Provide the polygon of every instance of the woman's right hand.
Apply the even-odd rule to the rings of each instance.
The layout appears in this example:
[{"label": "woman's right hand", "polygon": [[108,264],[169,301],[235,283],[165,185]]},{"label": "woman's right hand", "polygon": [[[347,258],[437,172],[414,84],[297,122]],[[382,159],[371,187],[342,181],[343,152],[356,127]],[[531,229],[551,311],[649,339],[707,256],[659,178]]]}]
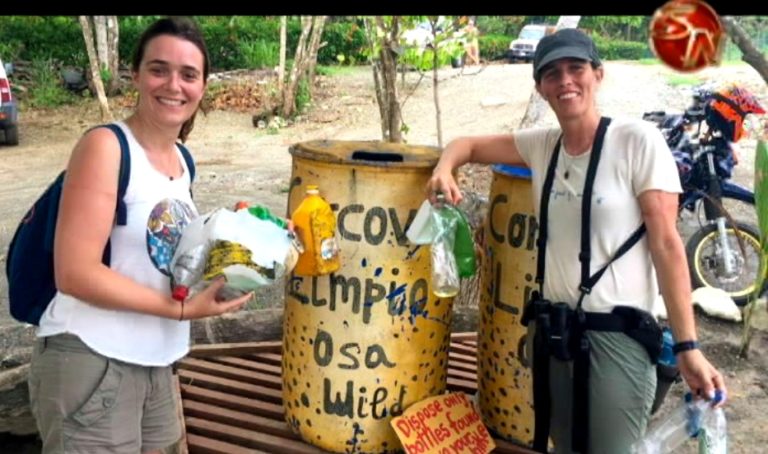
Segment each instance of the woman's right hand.
[{"label": "woman's right hand", "polygon": [[217,315],[221,315],[228,312],[235,312],[241,309],[253,296],[253,292],[228,301],[217,301],[216,296],[220,289],[226,284],[226,280],[223,276],[216,279],[202,291],[189,298],[182,302],[183,306],[183,314],[179,308],[180,317],[184,320],[198,319]]},{"label": "woman's right hand", "polygon": [[437,202],[437,196],[440,192],[444,195],[446,204],[457,205],[463,198],[462,194],[454,177],[450,169],[442,169],[439,165],[434,170],[433,174],[426,186],[427,196],[431,203],[434,204]]}]

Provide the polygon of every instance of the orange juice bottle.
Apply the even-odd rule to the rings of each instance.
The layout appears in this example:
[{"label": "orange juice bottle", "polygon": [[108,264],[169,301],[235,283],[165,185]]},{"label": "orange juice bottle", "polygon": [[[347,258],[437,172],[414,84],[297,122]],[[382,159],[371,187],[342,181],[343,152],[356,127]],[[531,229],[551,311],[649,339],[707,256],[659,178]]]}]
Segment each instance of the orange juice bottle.
[{"label": "orange juice bottle", "polygon": [[340,252],[336,234],[336,218],[328,202],[319,195],[318,185],[307,185],[305,198],[296,209],[291,217],[300,239],[304,246],[304,252],[300,255],[297,263],[293,271],[295,275],[310,276],[324,275],[340,269]]}]

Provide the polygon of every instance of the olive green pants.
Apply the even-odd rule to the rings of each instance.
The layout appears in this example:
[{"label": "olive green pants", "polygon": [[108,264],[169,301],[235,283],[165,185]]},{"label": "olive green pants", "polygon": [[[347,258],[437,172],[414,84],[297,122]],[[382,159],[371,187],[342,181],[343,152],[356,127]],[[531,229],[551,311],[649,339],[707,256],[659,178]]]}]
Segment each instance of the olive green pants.
[{"label": "olive green pants", "polygon": [[[645,349],[639,343],[622,333],[588,331],[587,336],[591,345],[589,387],[589,454],[629,454],[632,443],[644,435],[649,420],[656,389],[656,366],[652,365]],[[571,453],[573,361],[566,362],[550,358],[550,388],[552,399],[550,433],[557,454]],[[528,345],[532,347],[532,329],[529,330]]]},{"label": "olive green pants", "polygon": [[38,339],[34,350],[30,371],[29,383],[31,407],[43,442],[43,453],[126,453],[135,454],[164,448],[178,441],[181,435],[174,392],[171,367],[146,367],[122,362],[102,356],[90,349],[76,336],[63,334]]}]

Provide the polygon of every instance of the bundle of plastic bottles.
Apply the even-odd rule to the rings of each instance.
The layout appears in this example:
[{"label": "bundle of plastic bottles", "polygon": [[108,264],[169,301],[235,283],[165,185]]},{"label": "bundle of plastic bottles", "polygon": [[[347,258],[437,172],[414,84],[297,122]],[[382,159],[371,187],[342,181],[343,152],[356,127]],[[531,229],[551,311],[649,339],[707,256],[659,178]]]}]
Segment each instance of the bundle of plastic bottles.
[{"label": "bundle of plastic bottles", "polygon": [[686,393],[682,403],[677,407],[665,418],[657,421],[649,427],[645,436],[633,445],[631,454],[664,454],[676,452],[679,448],[689,440],[695,439],[699,442],[699,454],[727,454],[727,427],[725,415],[722,408],[713,406],[724,398],[719,389],[712,400],[693,399],[691,392]]},{"label": "bundle of plastic bottles", "polygon": [[272,215],[264,206],[251,207],[239,202],[237,212],[222,208],[193,220],[184,230],[171,262],[173,298],[182,301],[191,294],[205,287],[211,280],[223,275],[228,281],[217,296],[222,299],[230,299],[270,284],[294,268],[300,252],[300,245],[288,229],[285,221]]},{"label": "bundle of plastic bottles", "polygon": [[432,292],[437,296],[443,298],[454,297],[460,289],[460,278],[472,277],[476,271],[476,264],[474,243],[471,230],[465,214],[459,209],[452,205],[445,203],[442,195],[438,195],[437,203],[432,206],[427,200],[422,204],[406,235],[413,244],[426,244],[430,245],[432,272]]}]

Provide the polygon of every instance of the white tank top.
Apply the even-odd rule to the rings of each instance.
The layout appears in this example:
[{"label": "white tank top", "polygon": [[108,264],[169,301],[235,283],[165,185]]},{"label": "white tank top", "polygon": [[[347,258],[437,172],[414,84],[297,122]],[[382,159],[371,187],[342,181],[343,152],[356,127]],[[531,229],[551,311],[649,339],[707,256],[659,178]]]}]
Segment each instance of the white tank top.
[{"label": "white tank top", "polygon": [[[185,172],[183,177],[171,180],[153,167],[149,161],[143,148],[123,122],[117,122],[125,133],[130,150],[131,166],[130,178],[126,193],[127,226],[114,226],[110,237],[111,251],[110,268],[146,286],[170,295],[170,262],[182,229],[198,214],[190,194],[190,174],[180,151],[176,150]],[[76,334],[83,342],[99,354],[125,362],[147,366],[166,366],[184,356],[189,351],[190,327],[189,321],[179,321],[142,313],[101,308],[66,294],[58,292],[41,318],[37,336],[42,337],[63,333]]]}]

